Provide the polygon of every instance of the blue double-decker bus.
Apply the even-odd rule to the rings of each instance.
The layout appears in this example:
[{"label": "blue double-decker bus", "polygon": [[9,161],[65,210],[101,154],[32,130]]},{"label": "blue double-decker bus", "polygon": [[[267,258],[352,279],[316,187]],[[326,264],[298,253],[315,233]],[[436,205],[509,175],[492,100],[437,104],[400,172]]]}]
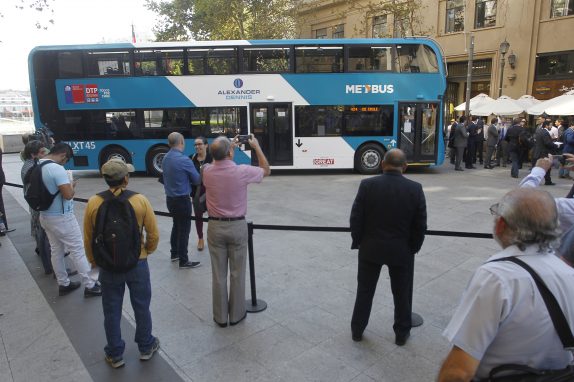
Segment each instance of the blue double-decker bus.
[{"label": "blue double-decker bus", "polygon": [[[438,165],[444,160],[444,142],[442,138],[443,98],[446,88],[445,65],[439,46],[434,41],[424,38],[403,38],[399,39],[370,39],[215,41],[135,44],[109,44],[37,47],[29,54],[29,70],[36,128],[50,127],[57,141],[67,141],[74,150],[74,158],[69,165],[71,169],[97,169],[111,157],[120,157],[134,165],[136,170],[160,175],[162,159],[168,149],[166,139],[169,132],[178,131],[188,140],[202,135],[210,139],[219,135],[255,134],[273,169],[353,169],[366,174],[378,172],[384,151],[397,147],[405,151],[411,165]],[[234,159],[240,163],[251,163],[251,151],[238,149]],[[193,145],[188,143],[185,148],[192,154]]]}]

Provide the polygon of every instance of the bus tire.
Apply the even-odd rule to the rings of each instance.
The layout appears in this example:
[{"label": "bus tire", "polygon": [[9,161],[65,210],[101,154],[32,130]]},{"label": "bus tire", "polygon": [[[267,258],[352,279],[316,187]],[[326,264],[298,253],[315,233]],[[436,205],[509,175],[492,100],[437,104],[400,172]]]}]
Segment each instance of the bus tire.
[{"label": "bus tire", "polygon": [[124,149],[120,147],[114,146],[107,147],[101,152],[100,163],[100,167],[109,160],[115,158],[123,159],[122,160],[127,163],[132,163],[132,159],[130,154]]},{"label": "bus tire", "polygon": [[378,174],[381,170],[381,164],[384,154],[384,150],[381,146],[376,144],[371,143],[363,146],[357,151],[355,158],[355,170],[362,174]]},{"label": "bus tire", "polygon": [[170,149],[166,146],[156,146],[149,151],[146,157],[146,165],[147,171],[149,175],[155,177],[159,177],[163,173],[162,168],[162,162],[165,155]]}]

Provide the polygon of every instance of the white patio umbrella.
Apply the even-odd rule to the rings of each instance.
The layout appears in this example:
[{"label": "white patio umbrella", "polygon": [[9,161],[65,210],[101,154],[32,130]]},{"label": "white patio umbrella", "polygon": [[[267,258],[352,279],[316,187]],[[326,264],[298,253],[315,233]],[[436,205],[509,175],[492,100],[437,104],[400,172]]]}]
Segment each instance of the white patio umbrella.
[{"label": "white patio umbrella", "polygon": [[574,115],[574,89],[564,94],[546,101],[544,101],[531,107],[527,109],[528,114],[536,115],[540,115],[545,113],[549,115]]},{"label": "white patio umbrella", "polygon": [[472,110],[472,114],[478,116],[488,116],[492,114],[501,115],[516,115],[524,112],[524,108],[518,103],[513,99],[507,96],[502,96],[492,102],[484,104]]},{"label": "white patio umbrella", "polygon": [[[472,112],[474,108],[476,108],[481,105],[487,103],[492,102],[495,100],[483,93],[481,93],[470,99],[470,111]],[[466,102],[464,102],[454,108],[457,111],[465,111],[466,107]]]},{"label": "white patio umbrella", "polygon": [[537,104],[541,103],[541,101],[530,95],[524,95],[519,98],[515,101],[519,104],[526,110],[531,107]]}]

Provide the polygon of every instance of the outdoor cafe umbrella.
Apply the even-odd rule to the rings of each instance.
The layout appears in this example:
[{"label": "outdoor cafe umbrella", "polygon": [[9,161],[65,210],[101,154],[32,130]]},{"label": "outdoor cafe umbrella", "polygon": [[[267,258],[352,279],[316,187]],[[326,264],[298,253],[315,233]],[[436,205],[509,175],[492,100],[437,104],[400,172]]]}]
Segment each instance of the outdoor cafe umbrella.
[{"label": "outdoor cafe umbrella", "polygon": [[574,90],[571,91],[559,96],[535,105],[527,109],[528,114],[535,115],[547,114],[550,115],[574,115]]},{"label": "outdoor cafe umbrella", "polygon": [[524,112],[524,108],[518,103],[513,99],[507,96],[502,96],[492,102],[484,104],[472,110],[472,114],[478,116],[488,116],[492,114],[501,115],[516,115]]},{"label": "outdoor cafe umbrella", "polygon": [[524,95],[519,98],[515,101],[519,104],[526,110],[531,107],[537,104],[541,103],[541,101],[530,95]]},{"label": "outdoor cafe umbrella", "polygon": [[[476,96],[470,99],[470,109],[471,113],[477,107],[490,102],[494,102],[494,99],[483,93],[481,93]],[[457,111],[465,111],[466,107],[466,102],[463,103],[455,107],[456,112]]]}]

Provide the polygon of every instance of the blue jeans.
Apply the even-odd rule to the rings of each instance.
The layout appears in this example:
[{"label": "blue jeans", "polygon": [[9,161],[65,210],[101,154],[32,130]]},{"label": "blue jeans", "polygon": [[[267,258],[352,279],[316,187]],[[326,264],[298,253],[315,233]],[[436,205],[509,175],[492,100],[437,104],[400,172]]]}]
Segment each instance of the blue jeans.
[{"label": "blue jeans", "polygon": [[509,153],[511,161],[512,161],[511,174],[512,177],[518,177],[519,173],[519,167],[521,167],[520,157],[518,152],[513,150],[509,152]]},{"label": "blue jeans", "polygon": [[102,290],[102,302],[104,317],[104,325],[107,342],[104,350],[107,356],[114,358],[122,357],[125,347],[125,343],[122,339],[120,325],[125,285],[129,288],[131,304],[133,309],[136,322],[135,340],[141,353],[149,351],[156,339],[152,335],[152,322],[150,309],[151,291],[150,275],[147,260],[139,260],[136,267],[125,273],[113,273],[100,268],[99,280]]},{"label": "blue jeans", "polygon": [[172,216],[173,223],[170,240],[172,258],[179,257],[179,264],[182,265],[188,262],[188,245],[191,228],[191,222],[192,206],[190,196],[180,196],[178,197],[166,197],[166,202],[168,210]]}]

